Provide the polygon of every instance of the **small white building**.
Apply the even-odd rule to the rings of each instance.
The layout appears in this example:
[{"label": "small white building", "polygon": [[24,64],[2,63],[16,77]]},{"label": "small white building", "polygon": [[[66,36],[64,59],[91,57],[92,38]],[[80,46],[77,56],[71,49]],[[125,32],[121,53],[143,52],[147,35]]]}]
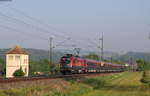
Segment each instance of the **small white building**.
[{"label": "small white building", "polygon": [[13,77],[13,74],[17,69],[22,68],[22,69],[25,74],[25,76],[28,76],[29,70],[29,56],[27,52],[20,47],[18,46],[16,46],[16,47],[7,52],[6,57],[6,77],[8,78]]}]

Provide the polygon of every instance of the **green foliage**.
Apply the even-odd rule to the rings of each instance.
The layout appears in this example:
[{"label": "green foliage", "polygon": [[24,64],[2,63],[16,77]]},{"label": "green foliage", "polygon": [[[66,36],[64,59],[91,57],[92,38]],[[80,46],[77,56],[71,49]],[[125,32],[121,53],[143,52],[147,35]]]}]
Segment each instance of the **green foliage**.
[{"label": "green foliage", "polygon": [[[49,82],[42,83],[44,82],[42,81],[37,84],[38,83],[33,83],[32,87],[23,82],[21,83],[25,84],[22,88],[15,86],[14,86],[7,84],[7,86],[11,86],[9,89],[0,91],[0,96],[150,96],[149,86],[140,83],[139,80],[141,77],[141,72],[126,72],[122,73],[119,73],[111,75],[94,77],[90,78],[79,78],[72,83],[70,84],[69,82],[62,80],[58,79],[52,80]],[[104,80],[107,84],[105,87],[105,84],[101,83],[97,83],[100,82],[104,82]],[[100,87],[97,85],[101,85],[101,87]],[[51,86],[51,85],[55,85],[56,86]],[[97,86],[97,87],[94,88],[94,86]],[[14,89],[15,87],[17,89]],[[16,85],[18,85],[17,83]],[[13,86],[14,88],[12,88]],[[34,85],[35,84],[37,85]],[[2,87],[3,89],[3,86]]]},{"label": "green foliage", "polygon": [[144,71],[142,77],[141,82],[144,83],[150,84],[150,72],[148,71]]},{"label": "green foliage", "polygon": [[[47,50],[35,49],[29,48],[24,49],[29,53],[30,59],[32,61],[36,61],[45,59],[49,59],[49,51]],[[65,50],[59,50],[52,52],[54,53],[53,56],[53,63],[58,63],[60,58],[61,57],[65,54]],[[3,58],[5,61],[5,54],[11,49],[0,49],[0,58]]]},{"label": "green foliage", "polygon": [[1,74],[5,74],[6,70],[6,63],[4,59],[0,58],[0,70]]},{"label": "green foliage", "polygon": [[124,63],[119,60],[115,59],[110,59],[112,60],[103,60],[106,62],[111,62],[113,64],[122,64]]},{"label": "green foliage", "polygon": [[50,70],[50,65],[48,60],[46,59],[38,61],[31,61],[29,65],[30,68],[29,69],[30,74],[33,74],[35,72],[49,72]]},{"label": "green foliage", "polygon": [[88,79],[83,80],[83,83],[87,84],[91,86],[95,89],[98,89],[104,87],[106,84],[106,82],[102,80],[100,80],[93,78],[88,78],[90,79],[86,78]]},{"label": "green foliage", "polygon": [[137,63],[137,70],[139,71],[143,71],[150,70],[150,63],[145,61],[145,60],[140,59],[136,61]]},{"label": "green foliage", "polygon": [[113,59],[112,62],[114,64],[122,64],[124,63],[118,60]]},{"label": "green foliage", "polygon": [[13,76],[18,77],[23,77],[25,74],[22,69],[22,68],[18,69],[13,73]]},{"label": "green foliage", "polygon": [[53,63],[50,67],[50,71],[52,72],[59,73],[60,72],[60,68],[58,64],[56,65],[57,64],[54,65]]},{"label": "green foliage", "polygon": [[98,55],[94,53],[90,53],[89,55],[83,57],[85,58],[95,60],[99,60],[99,59]]},{"label": "green foliage", "polygon": [[37,61],[31,61],[29,65],[30,68],[29,69],[30,74],[33,75],[35,71],[36,72],[42,72],[46,73],[51,72],[58,72],[59,70],[59,66],[54,65],[56,64],[51,64],[50,65],[49,60],[45,59]]}]

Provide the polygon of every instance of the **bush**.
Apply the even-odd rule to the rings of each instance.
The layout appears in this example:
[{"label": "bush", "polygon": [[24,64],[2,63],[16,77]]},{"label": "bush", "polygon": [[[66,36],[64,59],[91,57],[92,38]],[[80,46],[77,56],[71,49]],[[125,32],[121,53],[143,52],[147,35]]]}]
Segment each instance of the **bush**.
[{"label": "bush", "polygon": [[136,61],[137,65],[137,71],[145,71],[150,70],[150,63],[144,60],[140,59]]},{"label": "bush", "polygon": [[22,68],[18,69],[13,73],[14,78],[15,77],[23,77],[25,74],[22,69]]},{"label": "bush", "polygon": [[144,71],[142,77],[141,82],[144,83],[150,84],[150,72],[148,71]]},{"label": "bush", "polygon": [[106,84],[106,82],[102,80],[98,80],[93,78],[89,78],[84,80],[83,79],[83,83],[84,83],[91,86],[95,89],[98,89],[104,87]]}]

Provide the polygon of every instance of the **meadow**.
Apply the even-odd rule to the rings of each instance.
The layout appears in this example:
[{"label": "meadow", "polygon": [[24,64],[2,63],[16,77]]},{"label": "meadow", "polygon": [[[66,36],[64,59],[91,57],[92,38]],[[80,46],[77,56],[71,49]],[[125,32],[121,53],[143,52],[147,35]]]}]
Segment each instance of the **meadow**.
[{"label": "meadow", "polygon": [[[22,82],[18,83],[15,85],[9,84],[11,85],[7,85],[8,89],[5,87],[1,88],[1,84],[0,87],[0,96],[150,96],[150,86],[141,83],[140,80],[142,77],[142,73],[140,72],[122,72],[124,73],[119,73],[111,75],[105,76],[101,76],[86,78],[82,78],[74,80],[73,79],[67,80],[60,79],[54,80],[48,81],[50,80],[44,81],[37,81],[30,84],[32,82]],[[19,86],[14,88],[12,86]],[[29,85],[31,86],[26,86]]]}]

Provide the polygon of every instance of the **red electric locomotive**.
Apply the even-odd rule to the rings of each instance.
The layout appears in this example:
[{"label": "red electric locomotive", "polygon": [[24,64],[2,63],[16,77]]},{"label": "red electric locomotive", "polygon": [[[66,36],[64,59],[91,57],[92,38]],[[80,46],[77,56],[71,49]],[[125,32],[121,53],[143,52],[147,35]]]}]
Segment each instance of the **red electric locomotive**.
[{"label": "red electric locomotive", "polygon": [[69,74],[76,73],[81,73],[94,72],[92,73],[97,72],[107,72],[120,71],[124,71],[125,67],[124,65],[117,64],[113,64],[105,62],[93,60],[85,59],[75,56],[74,56],[71,54],[67,54],[61,58],[60,63],[60,69],[61,73],[66,74],[71,73]]}]

